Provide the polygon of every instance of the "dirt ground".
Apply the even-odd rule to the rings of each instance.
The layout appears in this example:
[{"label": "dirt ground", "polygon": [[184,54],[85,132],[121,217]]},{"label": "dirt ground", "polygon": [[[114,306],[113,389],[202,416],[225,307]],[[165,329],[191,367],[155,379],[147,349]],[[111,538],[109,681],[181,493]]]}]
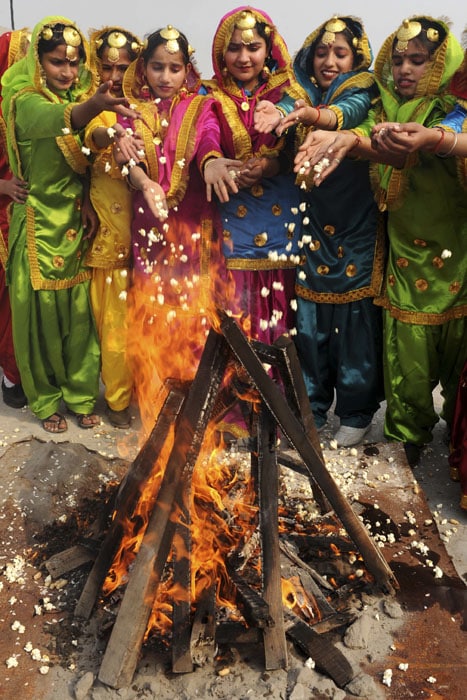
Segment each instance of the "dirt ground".
[{"label": "dirt ground", "polygon": [[[184,675],[172,673],[169,651],[155,638],[145,644],[132,684],[116,690],[96,679],[105,650],[113,613],[112,605],[103,605],[85,626],[74,623],[73,610],[89,570],[88,564],[53,580],[43,561],[79,542],[105,507],[140,447],[141,428],[136,408],[131,429],[122,431],[112,428],[105,417],[103,398],[97,409],[104,418],[100,428],[80,431],[70,416],[68,433],[53,437],[45,433],[27,408],[15,411],[0,404],[0,472],[3,480],[0,496],[0,627],[0,697],[9,700],[20,697],[24,700],[107,700],[223,698],[242,700],[253,697],[301,700],[312,698],[430,698],[462,700],[467,680],[466,610],[467,552],[467,516],[458,508],[459,486],[449,481],[443,422],[436,428],[434,442],[425,452],[420,466],[411,474],[400,452],[386,445],[382,437],[382,411],[377,415],[365,445],[356,449],[336,450],[331,438],[336,422],[333,416],[322,436],[326,464],[350,502],[377,506],[396,523],[400,537],[392,544],[374,529],[372,533],[402,584],[397,596],[383,596],[371,587],[357,589],[350,602],[356,620],[342,638],[342,630],[332,638],[353,667],[355,679],[343,689],[313,667],[312,659],[288,642],[288,669],[265,671],[262,644],[257,642],[222,646],[215,661]],[[307,481],[282,469],[282,485],[290,498],[300,503],[301,511],[313,510]],[[442,571],[437,581],[436,566]]]}]

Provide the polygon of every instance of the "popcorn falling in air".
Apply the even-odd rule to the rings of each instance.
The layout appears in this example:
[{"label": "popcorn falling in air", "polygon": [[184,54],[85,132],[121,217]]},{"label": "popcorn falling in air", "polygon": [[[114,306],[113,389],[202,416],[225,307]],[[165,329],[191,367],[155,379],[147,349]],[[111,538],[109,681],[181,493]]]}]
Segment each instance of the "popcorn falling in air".
[{"label": "popcorn falling in air", "polygon": [[107,133],[110,139],[113,139],[116,133],[117,133],[115,129],[112,127],[108,127],[107,129]]},{"label": "popcorn falling in air", "polygon": [[443,259],[447,259],[451,257],[453,252],[448,249],[444,249],[441,254],[441,258]]},{"label": "popcorn falling in air", "polygon": [[90,155],[91,151],[88,147],[84,146],[81,149],[82,153],[85,155]]},{"label": "popcorn falling in air", "polygon": [[68,127],[64,127],[63,129],[62,127],[62,132],[65,136],[66,135],[70,134],[70,129]]},{"label": "popcorn falling in air", "polygon": [[108,162],[106,162],[104,168],[105,172],[108,173],[111,169],[111,164]]}]

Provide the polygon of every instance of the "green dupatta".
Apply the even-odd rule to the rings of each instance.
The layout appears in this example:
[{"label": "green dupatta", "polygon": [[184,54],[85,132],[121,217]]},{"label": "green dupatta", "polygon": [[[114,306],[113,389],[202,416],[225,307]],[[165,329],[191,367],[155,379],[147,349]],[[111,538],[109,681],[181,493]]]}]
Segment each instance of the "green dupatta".
[{"label": "green dupatta", "polygon": [[[455,105],[455,98],[449,91],[449,82],[462,62],[464,54],[462,47],[444,22],[427,17],[423,17],[444,28],[446,32],[445,38],[434,53],[432,59],[418,85],[414,97],[404,101],[396,92],[392,75],[392,55],[394,41],[398,30],[394,31],[385,41],[375,61],[375,76],[381,93],[381,111],[377,116],[377,121],[404,122],[414,121],[429,127],[438,124]],[[372,166],[372,176],[374,181],[377,201],[381,209],[394,209],[399,207],[403,199],[407,183],[408,169],[418,162],[418,154],[413,154],[407,160],[403,169],[381,164]],[[414,16],[414,21],[421,18]]]}]

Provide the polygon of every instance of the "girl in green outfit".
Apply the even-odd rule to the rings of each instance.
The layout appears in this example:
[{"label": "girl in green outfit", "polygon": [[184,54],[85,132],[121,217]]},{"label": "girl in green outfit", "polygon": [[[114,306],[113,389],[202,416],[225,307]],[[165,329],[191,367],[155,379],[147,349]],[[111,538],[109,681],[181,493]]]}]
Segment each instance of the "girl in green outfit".
[{"label": "girl in green outfit", "polygon": [[[433,404],[432,390],[440,383],[444,402],[442,414],[449,427],[452,421],[458,380],[463,364],[467,342],[467,258],[465,251],[467,228],[467,201],[461,169],[450,155],[451,140],[440,130],[437,142],[431,151],[422,151],[401,157],[396,167],[388,165],[373,165],[373,179],[377,201],[381,209],[388,212],[389,253],[383,293],[376,301],[384,308],[384,374],[387,403],[385,434],[388,439],[403,442],[409,464],[414,465],[419,461],[421,450],[432,438],[432,430],[438,419]],[[385,163],[388,157],[380,130],[378,139],[369,140],[375,122],[417,122],[431,128],[438,125],[453,108],[456,99],[449,91],[450,80],[463,60],[463,50],[444,22],[429,17],[418,16],[406,20],[384,43],[375,62],[375,74],[381,93],[381,108],[374,119],[349,132],[341,132],[324,140],[312,135],[304,145],[297,160],[296,169],[316,167],[315,181],[318,185],[347,154]]]},{"label": "girl in green outfit", "polygon": [[84,99],[91,86],[91,74],[86,65],[86,39],[72,22],[64,17],[46,17],[34,27],[28,54],[5,73],[2,80],[3,111],[7,126],[8,155],[13,175],[29,183],[26,203],[14,203],[11,216],[7,276],[10,291],[14,343],[23,386],[30,407],[48,432],[57,433],[67,430],[67,421],[59,411],[62,400],[70,412],[76,415],[80,428],[93,428],[101,420],[93,411],[99,388],[100,352],[89,299],[90,270],[83,265],[86,248],[83,181],[88,164],[81,142],[82,130],[89,121],[104,109],[134,114],[124,107],[127,100],[110,95],[111,83],[104,83],[92,97]]}]

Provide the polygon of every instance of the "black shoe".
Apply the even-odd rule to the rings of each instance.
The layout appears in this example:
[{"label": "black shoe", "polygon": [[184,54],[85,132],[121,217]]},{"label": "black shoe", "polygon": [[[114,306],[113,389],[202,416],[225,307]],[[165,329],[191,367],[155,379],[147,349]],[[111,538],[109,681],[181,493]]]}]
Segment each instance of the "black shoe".
[{"label": "black shoe", "polygon": [[129,408],[127,408],[120,410],[113,410],[109,408],[107,410],[107,414],[110,422],[113,427],[124,429],[129,428],[131,424],[131,418]]},{"label": "black shoe", "polygon": [[422,447],[410,442],[405,442],[404,447],[406,458],[409,466],[413,467],[419,464],[422,450]]},{"label": "black shoe", "polygon": [[18,409],[22,408],[27,405],[27,399],[22,388],[21,384],[16,384],[10,387],[5,386],[4,378],[2,378],[2,394],[4,403],[8,406],[12,408]]}]

